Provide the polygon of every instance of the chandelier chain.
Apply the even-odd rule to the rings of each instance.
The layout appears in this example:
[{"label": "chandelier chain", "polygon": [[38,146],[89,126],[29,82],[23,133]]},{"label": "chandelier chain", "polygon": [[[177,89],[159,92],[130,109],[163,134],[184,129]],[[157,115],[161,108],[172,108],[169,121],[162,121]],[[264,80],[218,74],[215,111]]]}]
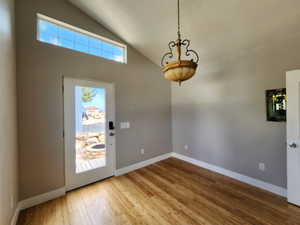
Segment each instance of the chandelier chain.
[{"label": "chandelier chain", "polygon": [[178,30],[177,35],[178,33],[178,39],[181,39],[180,28],[180,4],[179,0],[177,0],[177,9],[178,23]]}]

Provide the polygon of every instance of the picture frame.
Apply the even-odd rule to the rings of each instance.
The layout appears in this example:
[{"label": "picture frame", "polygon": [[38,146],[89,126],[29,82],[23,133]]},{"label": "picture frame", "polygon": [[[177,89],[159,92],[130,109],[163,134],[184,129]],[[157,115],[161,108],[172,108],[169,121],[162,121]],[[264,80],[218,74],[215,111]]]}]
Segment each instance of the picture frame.
[{"label": "picture frame", "polygon": [[286,120],[286,102],[287,104],[286,95],[286,88],[279,88],[281,89],[276,89],[266,90],[265,94],[266,98],[266,117],[267,121],[280,122],[285,122]]}]

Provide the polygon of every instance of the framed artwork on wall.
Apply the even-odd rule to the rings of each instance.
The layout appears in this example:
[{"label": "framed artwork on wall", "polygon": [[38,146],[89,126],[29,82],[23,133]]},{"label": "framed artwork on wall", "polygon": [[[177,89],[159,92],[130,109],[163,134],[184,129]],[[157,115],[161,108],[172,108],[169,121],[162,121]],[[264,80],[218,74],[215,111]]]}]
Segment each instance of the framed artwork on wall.
[{"label": "framed artwork on wall", "polygon": [[266,90],[266,113],[267,121],[283,122],[286,121],[286,89],[284,88],[280,88],[282,89],[278,89]]}]

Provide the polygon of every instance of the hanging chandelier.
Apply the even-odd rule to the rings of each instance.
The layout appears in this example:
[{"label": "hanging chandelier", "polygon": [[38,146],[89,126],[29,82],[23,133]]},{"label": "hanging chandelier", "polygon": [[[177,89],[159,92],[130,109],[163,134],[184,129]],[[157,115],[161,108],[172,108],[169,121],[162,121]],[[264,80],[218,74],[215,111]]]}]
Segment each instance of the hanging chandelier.
[{"label": "hanging chandelier", "polygon": [[[171,81],[178,82],[180,86],[182,82],[189,79],[194,76],[198,65],[199,57],[196,51],[189,49],[190,44],[190,40],[185,39],[181,41],[180,24],[180,7],[179,0],[177,0],[177,11],[178,21],[177,26],[178,24],[178,29],[177,33],[178,37],[176,41],[169,42],[168,46],[170,51],[163,55],[161,63],[162,70],[166,79]],[[185,48],[184,56],[182,58],[182,47],[186,47]],[[176,55],[174,55],[173,51],[176,51]]]}]

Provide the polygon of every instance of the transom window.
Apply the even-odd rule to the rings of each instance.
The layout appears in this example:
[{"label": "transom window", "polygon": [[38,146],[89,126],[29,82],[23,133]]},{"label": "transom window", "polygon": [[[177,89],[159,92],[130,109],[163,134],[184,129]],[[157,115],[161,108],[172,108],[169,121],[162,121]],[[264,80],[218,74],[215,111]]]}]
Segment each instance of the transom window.
[{"label": "transom window", "polygon": [[126,63],[127,59],[127,55],[126,46],[122,44],[100,36],[81,29],[45,16],[38,13],[38,37],[37,37],[39,41],[58,46],[89,54],[115,61],[122,63]]}]

